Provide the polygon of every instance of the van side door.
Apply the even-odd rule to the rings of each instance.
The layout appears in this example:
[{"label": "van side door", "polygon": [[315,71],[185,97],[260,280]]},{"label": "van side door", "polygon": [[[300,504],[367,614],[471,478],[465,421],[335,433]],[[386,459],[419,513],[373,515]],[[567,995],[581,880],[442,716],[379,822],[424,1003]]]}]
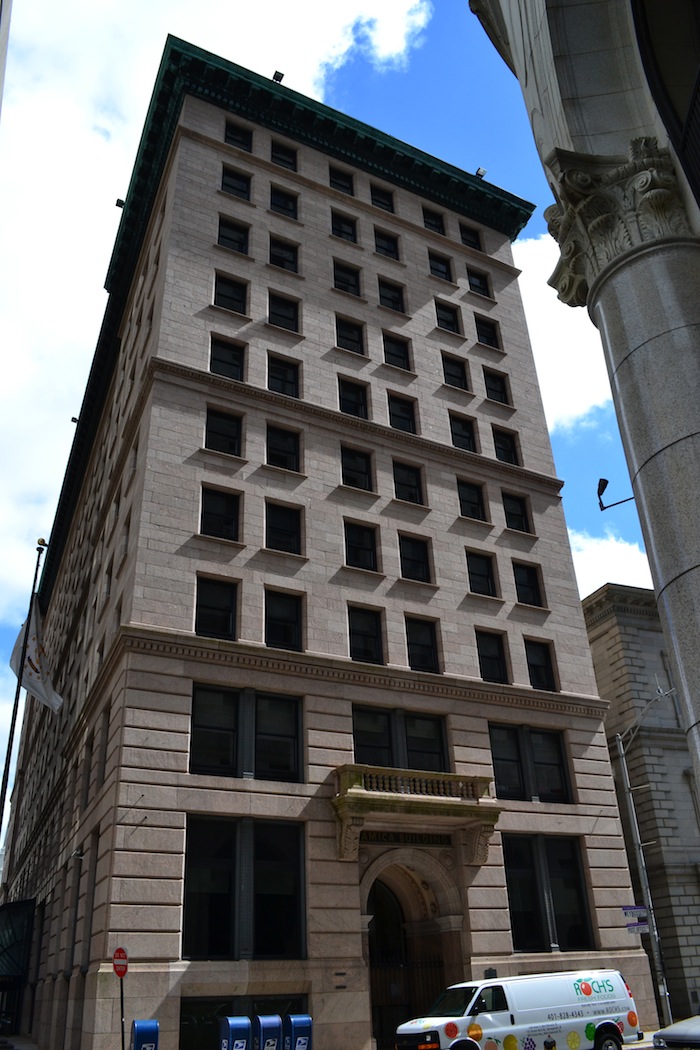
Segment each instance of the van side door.
[{"label": "van side door", "polygon": [[515,1019],[510,1009],[505,990],[501,985],[493,985],[482,988],[472,1007],[472,1023],[482,1028],[484,1042],[481,1043],[484,1048],[489,1038],[502,1042],[515,1025]]}]

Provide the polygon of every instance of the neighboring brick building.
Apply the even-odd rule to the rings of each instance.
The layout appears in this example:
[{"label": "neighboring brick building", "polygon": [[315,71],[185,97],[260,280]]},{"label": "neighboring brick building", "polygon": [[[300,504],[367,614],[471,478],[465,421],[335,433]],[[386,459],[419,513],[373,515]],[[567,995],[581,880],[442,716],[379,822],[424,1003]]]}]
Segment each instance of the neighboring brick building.
[{"label": "neighboring brick building", "polygon": [[201,1046],[216,1036],[216,1014],[309,1009],[314,1018],[316,1050],[360,1050],[391,1045],[394,1025],[424,1008],[441,984],[494,968],[498,973],[618,965],[633,986],[645,1025],[655,1021],[646,955],[626,932],[621,908],[632,894],[593,671],[510,246],[531,208],[502,190],[250,72],[171,38],[157,80],[107,279],[109,299],[40,585],[46,646],[65,705],[59,717],[30,704],[25,718],[4,876],[7,901],[36,900],[35,932],[25,994],[14,994],[22,1028],[49,1049],[108,1050],[119,1028],[119,992],[110,961],[117,945],[129,950],[126,1018],[156,1016],[163,1050]]}]

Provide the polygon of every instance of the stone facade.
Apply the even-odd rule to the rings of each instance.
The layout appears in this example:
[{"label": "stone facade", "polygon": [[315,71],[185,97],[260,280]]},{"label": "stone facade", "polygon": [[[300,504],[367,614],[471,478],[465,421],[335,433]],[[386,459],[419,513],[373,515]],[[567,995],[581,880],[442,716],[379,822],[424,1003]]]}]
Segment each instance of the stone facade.
[{"label": "stone facade", "polygon": [[4,876],[5,900],[36,899],[36,923],[20,1025],[45,1049],[108,1050],[119,1029],[119,989],[110,958],[123,945],[131,960],[124,988],[127,1017],[158,1017],[163,1050],[186,1050],[216,1036],[217,1014],[309,1010],[318,1050],[367,1050],[391,1045],[394,1025],[425,1008],[442,984],[495,968],[501,974],[613,964],[632,984],[645,1026],[656,1021],[646,955],[625,930],[622,910],[632,893],[593,671],[510,246],[530,211],[518,198],[222,60],[170,39],[161,67],[107,279],[110,295],[40,587],[47,649],[65,705],[59,717],[31,703],[24,722]]}]

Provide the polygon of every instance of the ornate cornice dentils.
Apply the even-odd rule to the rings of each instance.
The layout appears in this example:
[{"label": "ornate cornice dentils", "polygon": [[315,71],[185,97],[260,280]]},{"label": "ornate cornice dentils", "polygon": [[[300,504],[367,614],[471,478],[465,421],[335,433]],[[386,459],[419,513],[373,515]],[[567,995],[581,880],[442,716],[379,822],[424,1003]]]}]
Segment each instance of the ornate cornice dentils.
[{"label": "ornate cornice dentils", "polygon": [[560,300],[571,306],[586,306],[591,286],[606,268],[628,252],[660,239],[692,236],[678,188],[674,167],[667,150],[659,148],[654,137],[643,137],[631,141],[628,158],[591,156],[556,149],[547,159],[545,164],[556,180],[558,203],[546,209],[545,214],[550,232],[561,246],[561,259],[548,283],[556,289]]}]

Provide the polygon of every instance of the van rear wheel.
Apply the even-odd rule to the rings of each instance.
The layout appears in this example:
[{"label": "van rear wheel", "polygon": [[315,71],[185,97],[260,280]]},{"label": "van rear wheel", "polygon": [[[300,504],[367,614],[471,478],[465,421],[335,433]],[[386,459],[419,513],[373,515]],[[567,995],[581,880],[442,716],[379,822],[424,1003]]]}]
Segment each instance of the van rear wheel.
[{"label": "van rear wheel", "polygon": [[595,1039],[595,1050],[621,1050],[622,1042],[618,1035],[614,1035],[610,1030],[597,1035]]}]

